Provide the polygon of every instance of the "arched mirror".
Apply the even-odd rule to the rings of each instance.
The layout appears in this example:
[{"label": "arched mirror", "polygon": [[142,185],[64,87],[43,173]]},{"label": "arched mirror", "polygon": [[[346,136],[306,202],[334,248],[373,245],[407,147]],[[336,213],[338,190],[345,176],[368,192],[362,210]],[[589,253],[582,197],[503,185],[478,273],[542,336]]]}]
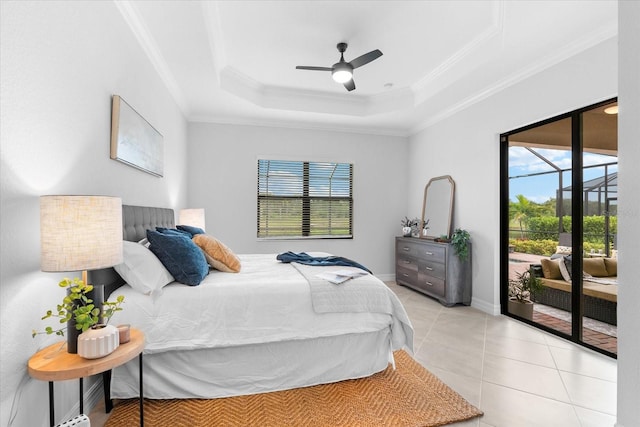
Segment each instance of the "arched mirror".
[{"label": "arched mirror", "polygon": [[421,237],[433,239],[445,236],[448,238],[452,235],[452,225],[455,183],[449,174],[430,179],[425,188],[424,192],[423,207],[421,221]]}]

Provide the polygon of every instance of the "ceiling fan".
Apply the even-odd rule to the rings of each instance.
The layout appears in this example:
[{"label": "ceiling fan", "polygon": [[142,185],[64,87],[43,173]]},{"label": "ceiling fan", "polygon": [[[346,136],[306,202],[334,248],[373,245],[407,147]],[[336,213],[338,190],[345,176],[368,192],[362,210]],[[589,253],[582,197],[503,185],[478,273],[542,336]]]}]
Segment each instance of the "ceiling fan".
[{"label": "ceiling fan", "polygon": [[347,48],[348,44],[343,42],[337,44],[337,48],[341,55],[340,60],[331,67],[301,66],[296,66],[296,69],[322,71],[331,71],[333,80],[339,83],[343,83],[345,87],[349,92],[355,89],[355,84],[353,80],[353,70],[371,62],[383,55],[381,51],[377,49],[362,55],[349,62],[344,61],[344,53]]}]

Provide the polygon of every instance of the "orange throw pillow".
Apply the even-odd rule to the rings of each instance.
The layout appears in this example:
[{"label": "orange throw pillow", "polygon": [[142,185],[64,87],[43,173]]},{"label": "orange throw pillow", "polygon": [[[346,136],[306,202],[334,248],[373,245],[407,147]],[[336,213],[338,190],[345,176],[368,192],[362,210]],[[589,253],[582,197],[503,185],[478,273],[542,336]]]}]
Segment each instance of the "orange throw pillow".
[{"label": "orange throw pillow", "polygon": [[195,234],[192,239],[195,244],[202,250],[208,263],[214,268],[221,271],[236,273],[240,271],[241,265],[239,258],[224,244],[212,236],[205,234]]}]

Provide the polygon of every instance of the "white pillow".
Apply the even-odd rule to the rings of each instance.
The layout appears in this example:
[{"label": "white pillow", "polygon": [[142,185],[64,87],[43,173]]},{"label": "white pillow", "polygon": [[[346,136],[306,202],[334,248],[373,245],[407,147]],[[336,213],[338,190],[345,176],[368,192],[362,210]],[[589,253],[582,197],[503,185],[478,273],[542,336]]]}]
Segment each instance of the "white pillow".
[{"label": "white pillow", "polygon": [[150,249],[139,243],[127,241],[123,241],[123,263],[113,266],[116,271],[133,289],[146,295],[157,293],[166,285],[176,280]]},{"label": "white pillow", "polygon": [[571,275],[564,261],[564,257],[559,259],[558,263],[561,274],[564,280],[571,283],[572,282],[571,277]]}]

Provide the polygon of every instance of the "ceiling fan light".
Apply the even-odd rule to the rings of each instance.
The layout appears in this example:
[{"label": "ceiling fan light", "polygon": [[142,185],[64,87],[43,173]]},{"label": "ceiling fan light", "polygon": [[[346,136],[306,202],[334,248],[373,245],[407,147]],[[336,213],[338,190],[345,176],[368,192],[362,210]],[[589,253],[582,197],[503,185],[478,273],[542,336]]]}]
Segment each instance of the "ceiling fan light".
[{"label": "ceiling fan light", "polygon": [[333,80],[339,83],[343,83],[347,82],[352,79],[352,72],[348,70],[342,69],[344,70],[335,70],[332,72],[332,76]]}]

